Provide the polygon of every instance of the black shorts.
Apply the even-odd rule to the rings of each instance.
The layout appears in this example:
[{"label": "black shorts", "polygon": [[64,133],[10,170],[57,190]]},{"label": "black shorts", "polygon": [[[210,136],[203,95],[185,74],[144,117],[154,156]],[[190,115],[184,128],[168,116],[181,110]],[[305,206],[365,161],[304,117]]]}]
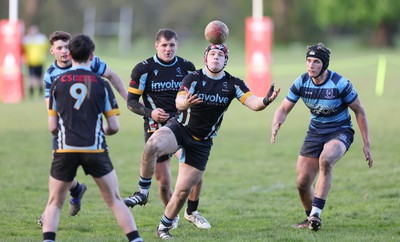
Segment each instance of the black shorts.
[{"label": "black shorts", "polygon": [[168,121],[166,127],[170,128],[174,134],[178,144],[181,149],[182,147],[182,154],[179,161],[185,163],[198,169],[202,171],[205,170],[213,143],[212,139],[208,140],[197,140],[193,138],[181,124],[177,122],[177,121],[174,117]]},{"label": "black shorts", "polygon": [[114,169],[108,154],[106,151],[102,153],[54,153],[53,160],[50,173],[53,178],[63,181],[68,182],[72,181],[76,177],[78,167],[81,165],[86,175],[90,175],[96,178],[98,178],[108,174]]},{"label": "black shorts", "polygon": [[37,66],[30,66],[28,67],[29,71],[29,75],[32,76],[39,77],[37,78],[42,78],[43,72],[43,66],[41,65]]},{"label": "black shorts", "polygon": [[[156,162],[159,163],[163,162],[170,159],[173,155],[171,154],[166,154],[168,155],[164,155],[159,157]],[[146,124],[145,127],[145,135],[144,133],[145,142],[147,142],[147,140],[151,137],[154,132],[149,132],[146,128]]]},{"label": "black shorts", "polygon": [[318,134],[308,131],[300,151],[300,155],[307,157],[318,158],[322,152],[324,144],[334,139],[341,141],[346,147],[346,151],[348,150],[353,142],[354,138],[354,130],[350,128],[349,129],[345,129],[326,134]]}]

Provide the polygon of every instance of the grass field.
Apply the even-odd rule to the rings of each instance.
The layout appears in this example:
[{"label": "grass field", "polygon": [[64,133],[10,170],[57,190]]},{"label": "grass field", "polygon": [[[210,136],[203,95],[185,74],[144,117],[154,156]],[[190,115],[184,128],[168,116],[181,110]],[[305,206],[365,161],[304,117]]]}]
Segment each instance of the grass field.
[{"label": "grass field", "polygon": [[[274,111],[285,96],[292,81],[305,70],[305,47],[278,48],[273,52],[271,69],[273,80],[282,91],[276,102],[264,111],[256,113],[251,111],[234,101],[226,115],[218,136],[215,140],[213,150],[204,177],[204,183],[199,209],[212,225],[212,229],[207,231],[199,230],[184,220],[182,211],[179,229],[172,231],[175,241],[399,241],[400,235],[400,153],[398,91],[400,87],[399,79],[400,59],[399,50],[364,50],[341,46],[333,49],[330,68],[350,79],[356,88],[368,115],[374,165],[370,170],[366,164],[362,150],[362,140],[356,123],[353,119],[356,132],[355,141],[347,154],[335,167],[332,187],[322,217],[324,224],[320,232],[294,229],[290,226],[306,218],[296,192],[296,158],[308,125],[309,113],[302,102],[298,103],[283,126],[274,145],[270,144],[270,127]],[[0,110],[3,116],[0,120],[0,185],[0,241],[41,241],[42,233],[36,221],[44,209],[47,199],[48,177],[51,160],[50,134],[47,129],[47,118],[43,99],[38,98],[15,104],[0,103]],[[82,202],[82,211],[75,217],[69,217],[67,206],[63,208],[60,226],[57,235],[58,241],[125,241],[125,237],[117,225],[112,214],[103,201],[93,180],[79,169],[78,180],[87,184],[89,188]],[[121,193],[124,198],[137,189],[140,156],[143,148],[142,118],[130,113],[119,97],[121,113],[121,129],[117,135],[108,137],[113,162],[119,179]],[[142,237],[147,241],[158,241],[154,231],[164,211],[154,184],[146,207],[136,207],[132,210]],[[139,61],[155,53],[152,44],[137,43],[132,55],[119,58],[117,54],[105,51],[98,53],[128,84],[131,68]],[[243,50],[233,43],[227,71],[244,79],[245,72]],[[386,54],[388,62],[383,96],[375,97],[375,86],[378,57]],[[203,46],[197,51],[188,44],[182,46],[178,54],[194,61],[197,66],[201,67]],[[173,177],[176,177],[177,162],[173,161]]]}]

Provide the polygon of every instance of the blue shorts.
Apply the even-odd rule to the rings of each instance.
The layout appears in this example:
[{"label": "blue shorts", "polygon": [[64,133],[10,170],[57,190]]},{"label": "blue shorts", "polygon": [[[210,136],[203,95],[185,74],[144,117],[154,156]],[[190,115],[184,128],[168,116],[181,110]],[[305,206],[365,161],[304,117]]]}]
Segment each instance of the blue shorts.
[{"label": "blue shorts", "polygon": [[52,177],[62,181],[69,182],[73,180],[76,176],[78,167],[81,165],[86,175],[90,174],[92,177],[98,178],[106,175],[114,169],[108,154],[107,152],[99,153],[56,153],[55,151],[54,155],[50,173]]},{"label": "blue shorts", "polygon": [[184,126],[179,123],[175,118],[171,118],[166,125],[174,134],[177,141],[179,147],[182,148],[182,154],[180,158],[180,162],[182,162],[194,167],[202,171],[205,170],[213,143],[212,139],[206,140],[197,140],[186,130]]},{"label": "blue shorts", "polygon": [[354,130],[350,128],[349,129],[345,129],[326,134],[318,134],[308,131],[300,151],[300,155],[307,157],[318,158],[322,152],[324,145],[331,140],[335,139],[341,141],[346,147],[346,151],[348,150],[353,142],[354,138]]}]

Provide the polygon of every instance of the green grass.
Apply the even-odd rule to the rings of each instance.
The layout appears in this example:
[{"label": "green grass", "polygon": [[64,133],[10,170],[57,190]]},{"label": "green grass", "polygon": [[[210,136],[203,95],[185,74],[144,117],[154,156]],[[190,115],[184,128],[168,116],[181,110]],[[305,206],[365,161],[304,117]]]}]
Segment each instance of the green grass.
[{"label": "green grass", "polygon": [[[374,165],[370,170],[367,166],[362,151],[362,140],[355,120],[356,139],[350,150],[335,167],[332,187],[322,216],[324,224],[323,229],[317,233],[294,229],[290,226],[305,218],[297,193],[296,184],[296,158],[308,125],[309,114],[302,102],[298,103],[281,129],[275,145],[270,144],[270,127],[274,111],[285,96],[288,88],[294,79],[305,71],[304,48],[292,48],[274,50],[272,61],[272,78],[282,90],[281,96],[266,111],[252,112],[235,101],[226,114],[220,133],[216,139],[204,177],[204,183],[199,209],[212,225],[212,229],[208,231],[199,230],[184,220],[182,211],[179,229],[172,231],[175,241],[398,241],[400,237],[399,209],[400,205],[400,164],[398,112],[399,68],[399,50],[383,50],[333,49],[331,68],[350,79],[356,87],[368,115]],[[36,222],[43,210],[47,200],[48,178],[51,159],[50,134],[47,129],[47,119],[43,100],[38,98],[14,104],[0,103],[1,117],[0,122],[0,185],[0,241],[41,241],[42,233]],[[75,217],[69,217],[66,205],[62,212],[60,226],[57,235],[58,241],[125,241],[125,237],[117,225],[112,214],[103,201],[93,180],[80,170],[76,178],[90,186],[84,198],[81,212]],[[140,156],[143,148],[142,118],[130,113],[118,96],[122,113],[120,117],[121,129],[117,135],[108,137],[111,155],[119,180],[122,196],[127,196],[137,189]],[[132,210],[142,237],[147,241],[158,241],[155,235],[155,228],[164,212],[154,184],[151,190],[149,203],[144,207],[136,207]],[[152,42],[147,46],[143,43],[132,51],[133,58],[123,57],[105,51],[98,54],[128,83],[131,69],[139,61],[154,53]],[[375,84],[378,56],[385,53],[388,59],[384,95],[380,97],[375,97]],[[244,79],[244,56],[239,44],[232,44],[228,71]],[[183,45],[178,54],[192,60],[200,68],[202,61],[203,44],[198,44],[201,48],[197,51],[191,45]],[[176,177],[177,163],[174,159],[172,163],[173,177]]]}]

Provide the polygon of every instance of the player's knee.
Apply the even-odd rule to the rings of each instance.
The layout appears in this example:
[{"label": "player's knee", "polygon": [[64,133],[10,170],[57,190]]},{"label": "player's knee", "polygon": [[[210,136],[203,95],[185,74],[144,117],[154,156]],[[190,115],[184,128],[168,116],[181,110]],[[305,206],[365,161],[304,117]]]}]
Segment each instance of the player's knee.
[{"label": "player's knee", "polygon": [[181,189],[175,193],[177,194],[177,195],[180,200],[185,200],[185,202],[188,197],[190,192],[190,189]]},{"label": "player's knee", "polygon": [[320,157],[319,166],[320,164],[320,172],[324,174],[326,174],[331,173],[331,172],[333,168],[333,158],[328,156],[323,156],[325,157]]},{"label": "player's knee", "polygon": [[146,143],[145,148],[146,152],[151,153],[149,154],[154,154],[158,157],[159,157],[164,154],[164,147],[165,149],[162,139],[149,139]]}]

